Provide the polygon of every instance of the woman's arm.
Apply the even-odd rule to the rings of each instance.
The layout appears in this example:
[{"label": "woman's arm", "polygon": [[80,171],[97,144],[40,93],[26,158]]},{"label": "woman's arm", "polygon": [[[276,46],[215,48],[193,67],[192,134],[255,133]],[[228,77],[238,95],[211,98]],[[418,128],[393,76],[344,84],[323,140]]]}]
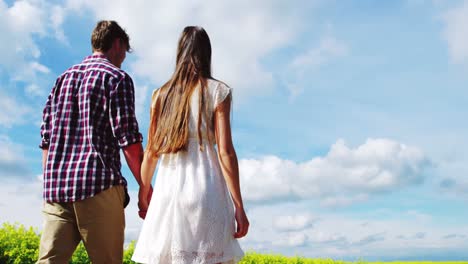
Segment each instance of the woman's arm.
[{"label": "woman's arm", "polygon": [[233,145],[231,133],[230,120],[230,116],[231,96],[228,96],[224,101],[219,104],[216,108],[214,116],[215,130],[215,135],[218,148],[218,157],[223,175],[225,179],[236,209],[235,216],[237,224],[237,232],[234,234],[235,238],[240,238],[246,235],[248,231],[249,223],[244,208],[240,187],[239,173],[237,156]]},{"label": "woman's arm", "polygon": [[[139,200],[138,204],[139,210],[139,216],[144,219],[149,206],[153,190],[151,184],[154,173],[158,162],[158,157],[148,154],[148,146],[146,147],[147,151],[144,154],[140,172],[141,176],[141,182],[139,192]],[[158,117],[159,105],[157,102],[158,90],[153,93],[152,98],[152,102],[150,110],[150,127],[148,131],[148,144],[150,144],[150,134],[151,128],[156,126]]]},{"label": "woman's arm", "polygon": [[154,158],[149,155],[145,154],[143,160],[141,167],[141,184],[139,190],[139,199],[138,203],[139,211],[139,215],[143,220],[146,216],[146,213],[148,209],[152,194],[152,188],[151,184],[154,173],[158,160],[158,158]]}]

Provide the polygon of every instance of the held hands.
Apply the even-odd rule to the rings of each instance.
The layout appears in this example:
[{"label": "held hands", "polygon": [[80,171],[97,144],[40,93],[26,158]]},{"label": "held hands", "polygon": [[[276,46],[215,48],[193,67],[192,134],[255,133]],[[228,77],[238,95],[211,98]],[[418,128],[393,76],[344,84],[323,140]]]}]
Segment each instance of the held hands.
[{"label": "held hands", "polygon": [[138,215],[139,213],[140,218],[145,219],[146,215],[151,199],[153,191],[153,189],[151,185],[148,187],[150,188],[140,187],[139,192],[139,199],[138,204],[139,210]]},{"label": "held hands", "polygon": [[235,213],[235,218],[237,225],[237,229],[234,235],[234,236],[236,239],[244,237],[247,234],[249,226],[250,225],[245,212],[243,208],[236,208]]}]

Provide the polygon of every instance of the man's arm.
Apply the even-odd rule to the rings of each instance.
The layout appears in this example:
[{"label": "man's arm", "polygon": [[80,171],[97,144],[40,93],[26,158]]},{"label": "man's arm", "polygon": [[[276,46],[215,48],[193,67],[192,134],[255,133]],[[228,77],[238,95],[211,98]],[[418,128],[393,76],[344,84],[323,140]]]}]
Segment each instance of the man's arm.
[{"label": "man's arm", "polygon": [[43,174],[45,171],[46,165],[48,153],[48,149],[43,149],[42,154],[42,164]]},{"label": "man's arm", "polygon": [[51,103],[53,95],[55,92],[56,87],[60,84],[59,79],[61,78],[57,79],[55,84],[50,93],[47,99],[46,104],[43,111],[43,116],[40,131],[41,137],[41,141],[39,147],[43,150],[42,153],[42,165],[43,173],[45,173],[46,166],[50,141],[50,132],[51,128],[50,127]]},{"label": "man's arm", "polygon": [[118,144],[122,149],[128,165],[138,184],[142,183],[140,174],[141,164],[143,158],[142,137],[141,133],[139,132],[138,123],[135,116],[134,91],[133,82],[127,74],[110,93],[110,122],[113,134],[117,140]]},{"label": "man's arm", "polygon": [[127,163],[138,184],[141,186],[142,184],[141,175],[140,170],[141,172],[141,165],[143,158],[143,150],[141,142],[139,142],[127,146],[123,148],[123,152]]}]

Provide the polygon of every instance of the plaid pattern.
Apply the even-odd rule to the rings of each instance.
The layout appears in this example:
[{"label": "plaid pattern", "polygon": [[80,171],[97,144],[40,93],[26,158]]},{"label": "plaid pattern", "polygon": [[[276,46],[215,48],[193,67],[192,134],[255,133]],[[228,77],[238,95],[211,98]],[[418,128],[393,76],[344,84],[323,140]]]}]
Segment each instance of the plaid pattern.
[{"label": "plaid pattern", "polygon": [[47,100],[43,113],[43,121],[41,127],[41,140],[40,148],[48,149],[47,163],[44,172],[44,189],[43,196],[46,202],[72,202],[85,199],[116,185],[126,185],[126,179],[121,175],[120,148],[143,141],[134,112],[134,88],[132,80],[128,74],[113,65],[103,55],[93,55],[85,58],[83,62],[70,68],[58,78]]}]

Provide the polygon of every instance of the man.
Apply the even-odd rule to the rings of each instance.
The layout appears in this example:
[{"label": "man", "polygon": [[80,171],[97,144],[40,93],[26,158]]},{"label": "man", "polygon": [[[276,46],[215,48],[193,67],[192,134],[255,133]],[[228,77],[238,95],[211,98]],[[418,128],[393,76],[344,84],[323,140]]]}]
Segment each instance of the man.
[{"label": "man", "polygon": [[114,21],[99,21],[91,36],[93,54],[87,57],[79,64],[73,66],[59,76],[46,102],[41,129],[42,140],[40,146],[43,150],[44,204],[43,211],[45,220],[40,246],[38,263],[68,263],[78,243],[82,240],[92,263],[122,263],[125,221],[124,214],[124,207],[128,201],[126,194],[127,182],[121,173],[120,152],[121,147],[127,162],[136,180],[140,184],[140,168],[143,154],[142,141],[134,111],[134,89],[131,77],[120,68],[130,47],[128,34]]}]

